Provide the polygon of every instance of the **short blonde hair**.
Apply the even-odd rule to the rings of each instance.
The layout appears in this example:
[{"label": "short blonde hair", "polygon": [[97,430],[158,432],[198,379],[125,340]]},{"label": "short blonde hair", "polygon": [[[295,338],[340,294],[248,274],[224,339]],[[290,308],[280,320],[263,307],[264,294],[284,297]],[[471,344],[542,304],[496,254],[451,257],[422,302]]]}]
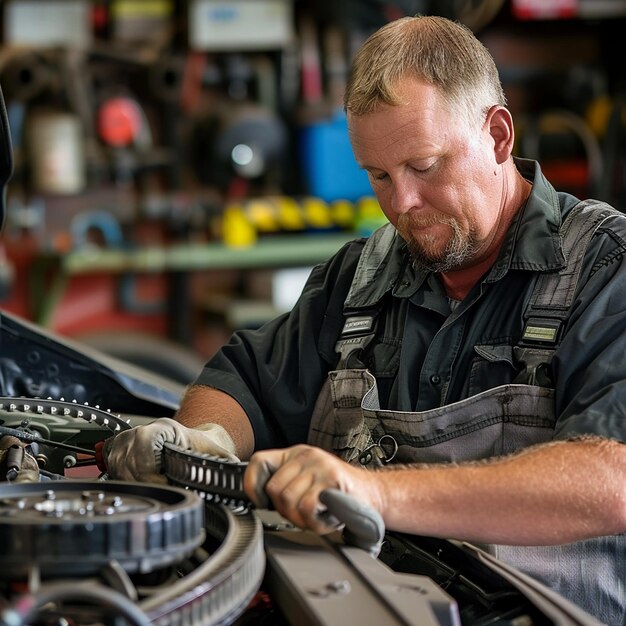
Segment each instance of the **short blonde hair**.
[{"label": "short blonde hair", "polygon": [[506,106],[506,100],[495,63],[490,53],[468,28],[456,22],[437,16],[404,17],[387,24],[371,35],[356,54],[352,64],[351,74],[345,91],[344,104],[346,111],[357,116],[373,112],[379,103],[397,105],[401,103],[396,91],[398,85],[405,76],[413,76],[424,80],[439,88],[446,102],[456,111],[481,124],[488,110],[494,105]]}]

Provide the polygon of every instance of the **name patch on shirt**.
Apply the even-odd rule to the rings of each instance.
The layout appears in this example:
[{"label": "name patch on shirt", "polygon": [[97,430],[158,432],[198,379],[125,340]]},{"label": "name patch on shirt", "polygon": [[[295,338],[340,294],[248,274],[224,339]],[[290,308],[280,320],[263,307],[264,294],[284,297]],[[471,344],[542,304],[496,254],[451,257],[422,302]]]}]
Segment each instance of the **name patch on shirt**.
[{"label": "name patch on shirt", "polygon": [[561,324],[559,320],[542,319],[532,318],[527,321],[522,337],[523,341],[546,343],[552,344],[556,343],[559,329]]}]

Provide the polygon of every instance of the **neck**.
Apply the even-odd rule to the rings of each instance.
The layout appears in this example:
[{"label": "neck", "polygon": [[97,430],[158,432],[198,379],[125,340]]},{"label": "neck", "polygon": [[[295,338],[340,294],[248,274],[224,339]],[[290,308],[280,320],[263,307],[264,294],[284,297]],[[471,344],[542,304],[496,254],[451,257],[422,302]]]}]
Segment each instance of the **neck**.
[{"label": "neck", "polygon": [[473,264],[469,267],[440,274],[441,279],[448,297],[457,300],[463,300],[473,287],[494,263],[499,253],[500,245],[489,256],[477,263]]}]

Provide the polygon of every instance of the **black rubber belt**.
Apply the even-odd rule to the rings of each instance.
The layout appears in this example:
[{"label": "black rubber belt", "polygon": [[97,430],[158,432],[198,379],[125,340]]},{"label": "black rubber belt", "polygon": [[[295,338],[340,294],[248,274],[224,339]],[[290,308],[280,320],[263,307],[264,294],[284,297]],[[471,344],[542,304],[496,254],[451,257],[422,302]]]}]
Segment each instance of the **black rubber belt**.
[{"label": "black rubber belt", "polygon": [[195,490],[202,497],[209,502],[224,504],[234,510],[247,510],[253,506],[243,489],[243,476],[248,463],[233,463],[218,457],[183,450],[171,444],[165,443],[162,459],[162,470],[170,483],[177,486]]}]

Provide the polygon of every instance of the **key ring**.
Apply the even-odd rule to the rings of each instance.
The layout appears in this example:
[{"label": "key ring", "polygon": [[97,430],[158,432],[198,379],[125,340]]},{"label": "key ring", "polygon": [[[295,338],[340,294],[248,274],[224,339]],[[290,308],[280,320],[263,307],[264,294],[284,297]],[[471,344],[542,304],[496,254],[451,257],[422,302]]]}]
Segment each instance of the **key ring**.
[{"label": "key ring", "polygon": [[[397,442],[393,436],[386,434],[379,438],[378,442],[364,450],[359,456],[359,463],[362,465],[369,465],[374,459],[375,454],[381,463],[385,465],[391,462],[395,457],[399,447]],[[386,440],[390,440],[392,443],[392,450],[389,455],[383,446],[383,444]]]}]

